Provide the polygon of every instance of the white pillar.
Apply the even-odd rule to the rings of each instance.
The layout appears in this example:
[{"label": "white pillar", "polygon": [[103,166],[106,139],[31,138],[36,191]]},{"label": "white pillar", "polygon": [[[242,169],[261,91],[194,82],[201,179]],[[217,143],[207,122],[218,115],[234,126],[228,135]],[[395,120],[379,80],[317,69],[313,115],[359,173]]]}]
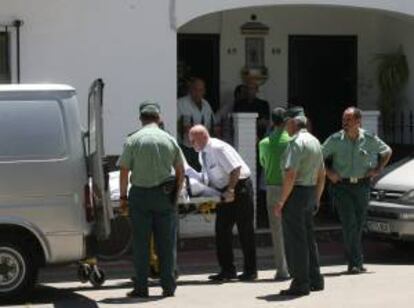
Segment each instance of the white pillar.
[{"label": "white pillar", "polygon": [[254,193],[254,203],[256,204],[256,148],[256,137],[257,139],[256,125],[258,114],[256,113],[233,113],[233,125],[234,129],[233,144],[235,148],[249,167],[251,171],[251,178],[253,183]]},{"label": "white pillar", "polygon": [[369,132],[378,135],[378,131],[379,123],[380,112],[376,110],[372,111],[362,111],[362,127]]}]

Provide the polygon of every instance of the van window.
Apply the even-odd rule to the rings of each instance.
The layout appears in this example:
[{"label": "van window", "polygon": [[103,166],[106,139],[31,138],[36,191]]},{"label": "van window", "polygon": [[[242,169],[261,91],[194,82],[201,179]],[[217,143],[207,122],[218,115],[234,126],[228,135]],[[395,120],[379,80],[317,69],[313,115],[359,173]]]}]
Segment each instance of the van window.
[{"label": "van window", "polygon": [[11,101],[0,101],[0,158],[7,158],[15,160],[30,159],[41,159],[60,158],[64,156],[66,152],[62,111],[58,101],[53,100],[31,101],[27,100],[23,101]]}]

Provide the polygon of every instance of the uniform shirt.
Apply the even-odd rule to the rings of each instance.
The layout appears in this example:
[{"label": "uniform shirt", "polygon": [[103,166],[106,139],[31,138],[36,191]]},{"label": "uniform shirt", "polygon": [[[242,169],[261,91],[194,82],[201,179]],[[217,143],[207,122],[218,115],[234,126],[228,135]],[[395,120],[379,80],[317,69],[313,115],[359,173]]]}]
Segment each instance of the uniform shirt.
[{"label": "uniform shirt", "polygon": [[319,170],[324,166],[323,156],[320,142],[311,134],[305,129],[301,129],[290,141],[285,153],[282,164],[283,170],[291,169],[297,172],[295,183],[295,185],[306,186],[312,186],[316,185]]},{"label": "uniform shirt", "polygon": [[358,178],[364,178],[369,169],[375,168],[378,163],[378,154],[382,155],[390,152],[391,150],[389,146],[384,143],[381,139],[368,133],[364,129],[359,129],[359,137],[354,141],[348,138],[343,130],[340,131],[330,136],[323,144],[323,154],[325,158],[332,158],[332,169],[336,172],[343,178],[357,177]]},{"label": "uniform shirt", "polygon": [[259,144],[259,151],[260,165],[264,168],[266,179],[266,185],[281,185],[283,180],[281,166],[281,159],[282,155],[286,149],[289,142],[290,138],[287,132],[280,128],[276,128],[278,129],[273,130],[269,136],[261,140]]},{"label": "uniform shirt", "polygon": [[171,176],[173,166],[179,163],[183,163],[183,159],[181,151],[177,143],[173,137],[161,129],[155,124],[149,124],[128,137],[124,146],[124,150],[120,158],[120,166],[131,170],[131,175],[130,180],[132,185],[143,187],[153,187],[159,185]]},{"label": "uniform shirt", "polygon": [[[210,132],[214,121],[214,115],[211,108],[209,104],[206,100],[202,99],[201,110],[192,100],[190,95],[188,95],[183,97],[178,100],[177,109],[177,117],[179,124],[184,126],[190,125],[203,124]],[[190,143],[188,138],[188,134],[183,135],[179,133],[178,138],[179,143],[184,145],[187,147],[191,147],[191,143]],[[179,132],[181,132],[181,127],[179,127]]]},{"label": "uniform shirt", "polygon": [[234,148],[225,142],[215,138],[210,138],[203,151],[199,153],[199,159],[202,169],[203,176],[207,176],[207,184],[217,189],[224,189],[229,183],[230,174],[235,168],[241,167],[240,175],[240,179],[247,179],[250,175],[250,169],[243,160]]}]

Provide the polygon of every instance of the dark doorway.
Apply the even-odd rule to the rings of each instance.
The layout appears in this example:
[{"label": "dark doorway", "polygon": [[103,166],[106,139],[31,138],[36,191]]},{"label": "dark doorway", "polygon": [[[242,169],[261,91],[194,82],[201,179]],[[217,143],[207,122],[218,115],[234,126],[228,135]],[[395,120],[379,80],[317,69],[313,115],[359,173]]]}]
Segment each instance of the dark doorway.
[{"label": "dark doorway", "polygon": [[341,128],[341,116],[344,109],[349,106],[357,104],[357,36],[319,36],[297,35],[289,37],[289,105],[303,105],[311,123],[312,131],[322,142],[332,133]]},{"label": "dark doorway", "polygon": [[178,76],[178,83],[177,88],[179,97],[186,94],[186,81],[193,76],[199,77],[205,80],[206,84],[206,98],[215,112],[220,106],[219,83],[220,78],[219,73],[219,47],[220,39],[219,35],[213,34],[178,34],[178,66],[177,70]]},{"label": "dark doorway", "polygon": [[9,48],[10,48],[9,44],[10,40],[9,37],[9,33],[5,31],[0,31],[0,83],[9,83],[11,79],[10,77]]}]

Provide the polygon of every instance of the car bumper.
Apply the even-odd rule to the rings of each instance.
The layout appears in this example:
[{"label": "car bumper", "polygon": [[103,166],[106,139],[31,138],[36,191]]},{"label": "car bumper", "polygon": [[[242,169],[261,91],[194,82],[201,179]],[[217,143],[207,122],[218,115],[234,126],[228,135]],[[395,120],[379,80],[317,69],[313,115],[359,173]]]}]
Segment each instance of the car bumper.
[{"label": "car bumper", "polygon": [[376,201],[371,201],[368,208],[367,223],[367,233],[378,237],[399,240],[414,240],[414,207],[399,204]]}]

